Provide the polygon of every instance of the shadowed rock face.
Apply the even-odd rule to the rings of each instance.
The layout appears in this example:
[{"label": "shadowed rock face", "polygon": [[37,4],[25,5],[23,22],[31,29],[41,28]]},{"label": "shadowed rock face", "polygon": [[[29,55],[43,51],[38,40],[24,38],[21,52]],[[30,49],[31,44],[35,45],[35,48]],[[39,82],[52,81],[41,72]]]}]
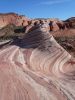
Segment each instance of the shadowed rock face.
[{"label": "shadowed rock face", "polygon": [[48,30],[49,25],[46,23],[41,24],[43,25],[39,25],[32,27],[34,28],[30,28],[31,31],[30,31],[24,35],[23,39],[21,40],[17,46],[15,45],[8,46],[7,48],[4,48],[0,50],[0,91],[0,100],[75,100],[75,59],[65,50],[58,44]]},{"label": "shadowed rock face", "polygon": [[[26,43],[28,47],[29,46],[33,48],[33,47],[38,48],[36,47],[47,45],[45,43],[50,39],[51,35],[50,35],[48,30],[46,29],[50,26],[47,24],[45,24],[49,26],[37,25],[36,26],[31,28],[30,30],[32,30],[28,33],[26,33],[23,39],[23,41],[22,39],[24,46]],[[44,28],[45,26],[46,30],[44,30]],[[47,30],[47,34],[46,32]]]}]

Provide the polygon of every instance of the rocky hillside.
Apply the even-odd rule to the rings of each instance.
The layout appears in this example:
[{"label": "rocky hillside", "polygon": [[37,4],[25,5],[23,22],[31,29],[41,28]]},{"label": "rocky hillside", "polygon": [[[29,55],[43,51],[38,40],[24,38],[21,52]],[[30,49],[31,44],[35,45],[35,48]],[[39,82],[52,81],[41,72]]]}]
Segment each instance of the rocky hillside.
[{"label": "rocky hillside", "polygon": [[34,25],[38,24],[42,24],[46,22],[48,25],[49,23],[50,29],[50,31],[54,31],[63,30],[71,28],[74,28],[75,23],[75,19],[74,18],[70,18],[70,19],[64,21],[57,19],[53,19],[47,18],[49,19],[38,18],[40,19],[35,19],[31,20],[31,24],[35,24]]},{"label": "rocky hillside", "polygon": [[75,23],[75,17],[67,19],[69,20],[62,21],[58,19],[45,19],[41,18],[37,19],[29,19],[26,17],[22,16],[12,13],[8,14],[0,14],[0,63],[0,100],[75,100],[75,51]]},{"label": "rocky hillside", "polygon": [[34,26],[41,25],[45,23],[47,23],[45,24],[50,27],[45,27],[47,28],[47,29],[50,33],[51,34],[53,35],[60,45],[61,45],[69,52],[74,56],[75,56],[75,47],[74,49],[75,45],[75,17],[70,18],[64,21],[57,19],[52,19],[50,18],[46,19],[44,18],[30,19],[24,16],[19,15],[14,13],[9,13],[7,14],[0,14],[0,29],[1,27],[0,32],[0,41],[14,38],[17,39],[14,37],[18,37],[22,38],[26,33],[32,32],[30,31],[34,30]]},{"label": "rocky hillside", "polygon": [[64,29],[62,30],[69,28],[74,28],[75,26],[75,17],[70,18],[64,21],[62,21],[58,19],[54,19],[50,18],[46,19],[42,18],[32,19],[30,19],[25,16],[16,14],[17,13],[11,13],[1,14],[0,12],[0,28],[4,27],[10,24],[14,24],[16,26],[24,26],[31,25],[42,24],[43,22],[47,22],[50,26],[50,31],[56,31],[60,29]]},{"label": "rocky hillside", "polygon": [[[75,59],[64,49],[60,46],[49,31],[50,25],[49,27],[48,23],[43,23],[40,25],[41,24],[37,25],[36,24],[30,28],[29,26],[29,31],[27,30],[23,37],[21,41],[17,41],[15,38],[16,41],[12,44],[6,47],[0,49],[0,100],[75,100]],[[23,28],[18,28],[14,31],[18,32]]]},{"label": "rocky hillside", "polygon": [[0,28],[1,28],[9,24],[13,24],[17,26],[24,26],[28,25],[29,18],[28,18],[24,16],[19,15],[15,13],[8,13],[4,14],[0,14]]}]

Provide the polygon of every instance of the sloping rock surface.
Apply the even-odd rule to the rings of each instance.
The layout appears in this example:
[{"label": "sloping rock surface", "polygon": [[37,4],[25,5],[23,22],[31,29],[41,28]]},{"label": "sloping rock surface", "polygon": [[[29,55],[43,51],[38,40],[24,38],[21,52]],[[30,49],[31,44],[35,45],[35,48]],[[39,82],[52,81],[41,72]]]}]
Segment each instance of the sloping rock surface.
[{"label": "sloping rock surface", "polygon": [[49,29],[48,31],[49,25],[46,23],[41,24],[43,25],[37,25],[30,28],[29,27],[30,31],[27,31],[22,40],[18,43],[8,46],[4,48],[0,49],[0,100],[75,100],[75,59],[64,49],[58,44],[52,35],[51,33],[50,35]]}]

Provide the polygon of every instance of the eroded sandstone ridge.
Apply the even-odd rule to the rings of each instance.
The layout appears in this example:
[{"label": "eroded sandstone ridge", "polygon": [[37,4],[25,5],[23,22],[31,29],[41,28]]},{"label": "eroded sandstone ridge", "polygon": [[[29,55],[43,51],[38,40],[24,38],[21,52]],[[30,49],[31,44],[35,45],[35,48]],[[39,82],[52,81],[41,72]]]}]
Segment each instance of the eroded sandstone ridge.
[{"label": "eroded sandstone ridge", "polygon": [[7,25],[12,24],[19,26],[24,26],[28,25],[28,22],[30,19],[24,16],[19,15],[15,13],[8,13],[4,14],[0,14],[0,28],[1,28]]},{"label": "eroded sandstone ridge", "polygon": [[4,48],[0,49],[0,100],[75,100],[75,59],[64,49],[58,44],[48,29],[49,27],[49,26],[45,21],[44,23],[38,24],[32,27],[29,27],[30,31],[27,31],[22,39],[23,40],[18,41],[18,43],[14,43]]},{"label": "eroded sandstone ridge", "polygon": [[70,28],[75,26],[75,17],[70,18],[64,21],[62,20],[60,20],[56,18],[52,19],[53,18],[45,18],[47,19],[41,18],[35,19],[31,19],[25,16],[14,13],[5,13],[7,14],[0,13],[0,28],[1,28],[10,24],[13,24],[17,26],[26,26],[32,24],[30,25],[34,25],[42,23],[44,21],[48,23],[50,27],[50,31],[56,31],[60,29],[65,29]]},{"label": "eroded sandstone ridge", "polygon": [[48,25],[49,23],[50,31],[52,31],[65,30],[70,28],[74,28],[75,26],[75,17],[71,17],[73,18],[70,18],[64,21],[62,20],[60,20],[56,18],[52,19],[52,18],[43,19],[45,18],[32,19],[31,19],[29,24],[33,25],[40,24],[44,22],[46,22]]}]

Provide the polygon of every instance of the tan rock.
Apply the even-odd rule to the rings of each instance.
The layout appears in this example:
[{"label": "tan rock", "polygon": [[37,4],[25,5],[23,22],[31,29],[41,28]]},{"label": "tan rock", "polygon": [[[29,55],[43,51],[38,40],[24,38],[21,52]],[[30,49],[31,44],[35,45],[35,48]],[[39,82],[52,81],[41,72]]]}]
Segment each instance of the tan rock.
[{"label": "tan rock", "polygon": [[28,23],[29,19],[27,17],[21,16],[17,14],[13,13],[9,13],[7,14],[0,14],[0,28],[1,28],[9,24],[13,24],[17,26],[24,26],[28,25]]}]

